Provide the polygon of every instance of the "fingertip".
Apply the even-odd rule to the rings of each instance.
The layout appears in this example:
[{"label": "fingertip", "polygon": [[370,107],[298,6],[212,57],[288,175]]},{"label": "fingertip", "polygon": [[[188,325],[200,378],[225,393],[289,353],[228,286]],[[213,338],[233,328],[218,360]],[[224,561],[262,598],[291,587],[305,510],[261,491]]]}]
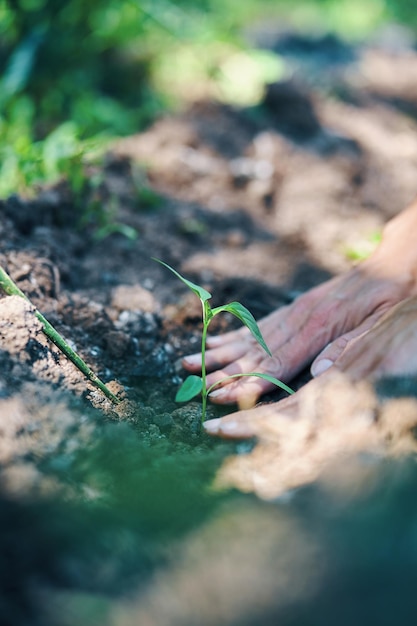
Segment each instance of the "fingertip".
[{"label": "fingertip", "polygon": [[208,420],[203,423],[203,427],[205,431],[209,434],[217,434],[220,426],[221,419],[217,418],[215,419]]},{"label": "fingertip", "polygon": [[194,370],[200,367],[201,369],[201,354],[194,354],[192,355],[188,355],[184,357],[183,356],[182,363],[186,370],[187,369]]},{"label": "fingertip", "polygon": [[219,388],[214,390],[209,393],[209,398],[212,399],[220,401],[224,398],[227,393],[225,389],[223,388]]},{"label": "fingertip", "polygon": [[226,386],[217,389],[211,392],[208,397],[212,403],[216,404],[233,404],[236,402],[235,393],[227,387],[230,386]]},{"label": "fingertip", "polygon": [[248,425],[237,420],[224,418],[218,418],[210,420],[203,423],[203,428],[208,434],[233,439],[244,439],[252,437],[254,433]]},{"label": "fingertip", "polygon": [[315,361],[313,363],[310,370],[313,377],[317,377],[324,373],[326,371],[331,367],[333,366],[334,362],[331,360],[327,358],[323,358]]}]

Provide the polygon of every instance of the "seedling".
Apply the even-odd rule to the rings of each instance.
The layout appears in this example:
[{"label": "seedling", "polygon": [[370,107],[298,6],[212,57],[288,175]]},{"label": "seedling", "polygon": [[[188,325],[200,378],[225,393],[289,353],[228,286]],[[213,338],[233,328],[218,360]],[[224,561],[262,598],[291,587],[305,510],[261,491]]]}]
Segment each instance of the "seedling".
[{"label": "seedling", "polygon": [[[95,386],[101,390],[105,395],[109,399],[117,405],[120,401],[71,347],[40,312],[35,307],[35,315],[42,324],[44,333],[72,362],[91,382]],[[30,303],[30,301],[14,282],[4,269],[0,265],[0,288],[9,296],[15,295],[21,297]]]},{"label": "seedling", "polygon": [[202,318],[201,359],[201,376],[190,375],[184,380],[175,397],[176,402],[187,402],[200,394],[202,399],[202,421],[206,420],[206,408],[208,395],[214,388],[228,380],[241,377],[256,377],[264,379],[281,388],[291,395],[295,392],[281,381],[268,374],[257,372],[241,373],[228,376],[207,387],[205,358],[206,346],[206,341],[209,324],[216,315],[222,312],[230,313],[239,319],[249,330],[255,339],[268,355],[272,355],[251,312],[239,302],[234,302],[213,308],[208,304],[213,295],[205,289],[181,276],[177,271],[159,259],[152,258],[164,266],[177,276],[200,300],[202,307]]}]

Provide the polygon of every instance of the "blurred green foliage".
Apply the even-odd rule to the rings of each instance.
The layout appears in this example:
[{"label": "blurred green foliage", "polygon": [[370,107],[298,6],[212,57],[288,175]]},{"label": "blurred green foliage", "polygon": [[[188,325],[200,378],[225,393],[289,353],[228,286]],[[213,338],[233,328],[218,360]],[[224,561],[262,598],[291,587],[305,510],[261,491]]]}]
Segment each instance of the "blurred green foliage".
[{"label": "blurred green foliage", "polygon": [[[407,0],[316,0],[302,0],[296,3],[289,0],[141,0],[0,0],[0,198],[14,191],[25,192],[35,189],[38,182],[54,180],[71,170],[73,181],[78,179],[84,163],[109,137],[127,134],[140,130],[176,99],[189,95],[202,95],[205,84],[216,85],[215,95],[244,102],[256,97],[257,81],[280,76],[279,61],[257,51],[246,50],[241,31],[261,18],[278,20],[280,14],[300,28],[318,27],[335,30],[348,35],[361,35],[385,19],[396,18],[417,26],[416,14]],[[242,76],[254,78],[242,82]]]},{"label": "blurred green foliage", "polygon": [[162,105],[150,88],[148,75],[152,53],[148,42],[155,27],[145,9],[144,2],[104,0],[10,0],[0,6],[0,194],[4,195],[14,190],[24,191],[38,181],[53,180],[69,169],[79,169],[80,164],[91,154],[91,144],[84,141],[94,136],[96,146],[108,136],[128,133],[140,127],[154,116]]}]

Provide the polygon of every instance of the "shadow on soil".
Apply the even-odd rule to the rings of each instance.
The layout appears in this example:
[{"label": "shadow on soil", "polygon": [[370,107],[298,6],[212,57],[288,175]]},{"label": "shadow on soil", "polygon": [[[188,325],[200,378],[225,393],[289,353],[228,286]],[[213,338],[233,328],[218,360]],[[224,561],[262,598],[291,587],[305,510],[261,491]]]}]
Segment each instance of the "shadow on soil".
[{"label": "shadow on soil", "polygon": [[[56,397],[50,404],[50,414],[37,434],[36,420],[33,430],[37,439],[46,441],[23,452],[20,460],[2,471],[0,499],[0,550],[3,558],[0,573],[0,612],[2,624],[61,624],[59,615],[45,616],[44,590],[66,590],[73,594],[97,594],[110,599],[145,585],[155,570],[170,561],[169,547],[212,516],[226,495],[214,492],[210,486],[215,472],[225,455],[232,450],[231,446],[214,445],[194,436],[192,442],[174,436],[171,441],[162,435],[138,430],[134,424],[103,422],[103,416],[72,403],[71,416],[59,414],[62,409]],[[31,439],[33,435],[23,425],[19,437]],[[53,432],[63,439],[54,447]]]}]

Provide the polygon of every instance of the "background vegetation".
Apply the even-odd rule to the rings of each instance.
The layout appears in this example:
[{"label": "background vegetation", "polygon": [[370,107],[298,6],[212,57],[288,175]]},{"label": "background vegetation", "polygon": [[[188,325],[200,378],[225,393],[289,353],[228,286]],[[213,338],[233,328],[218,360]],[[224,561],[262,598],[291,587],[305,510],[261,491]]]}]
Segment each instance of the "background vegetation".
[{"label": "background vegetation", "polygon": [[298,29],[334,31],[348,38],[362,38],[385,20],[399,20],[416,27],[417,15],[407,0],[281,0],[0,0],[0,198],[15,192],[30,193],[41,182],[55,180],[68,172],[77,185],[84,160],[93,157],[109,138],[139,131],[165,108],[176,106],[187,96],[197,96],[206,93],[231,101],[250,101],[256,98],[260,82],[279,76],[280,60],[264,51],[252,50],[245,35],[249,26],[258,21],[288,21]]}]

